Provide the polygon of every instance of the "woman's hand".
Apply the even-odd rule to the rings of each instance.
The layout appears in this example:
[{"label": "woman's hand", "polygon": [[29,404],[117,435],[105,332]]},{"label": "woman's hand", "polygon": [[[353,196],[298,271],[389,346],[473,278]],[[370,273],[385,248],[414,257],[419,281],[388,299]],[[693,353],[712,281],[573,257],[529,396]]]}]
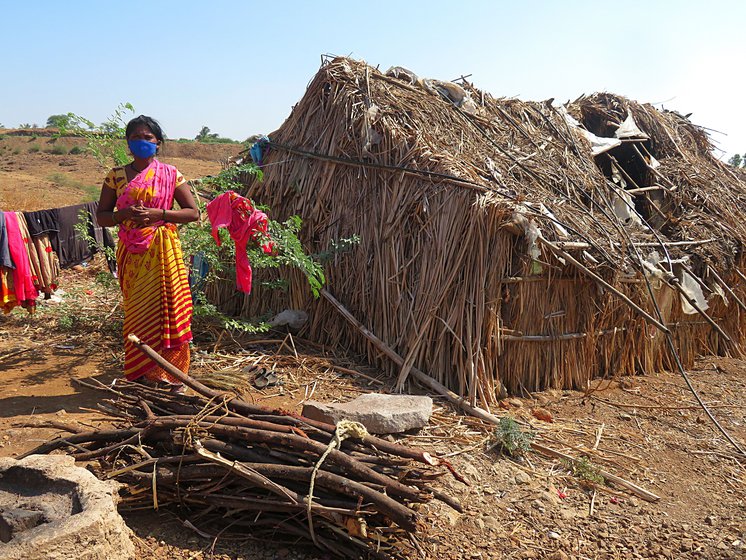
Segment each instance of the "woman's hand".
[{"label": "woman's hand", "polygon": [[138,205],[129,207],[120,211],[126,213],[122,217],[126,220],[130,220],[139,226],[143,226],[147,227],[158,220],[162,210],[154,208],[145,208],[140,202]]}]

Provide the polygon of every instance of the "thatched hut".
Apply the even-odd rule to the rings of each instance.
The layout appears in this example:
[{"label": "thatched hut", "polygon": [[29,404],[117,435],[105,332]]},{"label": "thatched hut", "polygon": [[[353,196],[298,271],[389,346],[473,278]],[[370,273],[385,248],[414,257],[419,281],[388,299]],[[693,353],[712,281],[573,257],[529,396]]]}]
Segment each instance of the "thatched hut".
[{"label": "thatched hut", "polygon": [[[746,239],[746,184],[712,156],[708,134],[682,116],[605,93],[581,98],[564,106],[493,97],[464,81],[458,84],[422,79],[399,67],[384,73],[361,62],[339,57],[324,63],[288,119],[271,137],[262,183],[247,180],[247,196],[269,206],[277,219],[298,213],[304,220],[302,239],[310,251],[323,254],[339,240],[359,236],[359,245],[334,255],[328,266],[328,289],[350,312],[405,359],[404,370],[413,365],[473,402],[492,403],[503,392],[533,391],[551,387],[584,387],[591,377],[660,370],[673,364],[662,330],[669,329],[685,366],[701,354],[739,354],[746,330],[746,288],[744,246]],[[249,316],[291,307],[310,311],[307,337],[365,352],[371,361],[385,368],[395,368],[323,299],[314,301],[302,276],[296,275],[287,293],[257,290],[247,298],[213,289],[213,298],[227,310]]]}]

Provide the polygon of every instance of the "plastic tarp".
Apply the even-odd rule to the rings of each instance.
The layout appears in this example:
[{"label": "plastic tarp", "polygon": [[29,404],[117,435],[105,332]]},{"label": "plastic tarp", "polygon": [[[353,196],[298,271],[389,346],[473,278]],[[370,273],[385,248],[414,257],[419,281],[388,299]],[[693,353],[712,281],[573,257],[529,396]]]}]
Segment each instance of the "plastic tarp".
[{"label": "plastic tarp", "polygon": [[[709,306],[700,285],[694,277],[684,270],[681,271],[680,284],[682,291],[692,300],[694,300],[699,309],[703,311],[707,310]],[[695,314],[699,312],[686,299],[682,294],[679,299],[681,299],[682,311],[686,314]]]},{"label": "plastic tarp", "polygon": [[627,117],[615,132],[615,137],[619,139],[635,138],[642,139],[647,139],[650,137],[640,129],[636,124],[630,112]]},{"label": "plastic tarp", "polygon": [[612,194],[614,213],[625,225],[642,225],[642,219],[636,211],[634,205],[632,196],[625,191],[626,186],[626,182],[623,178],[616,164],[612,164],[612,181],[619,186]]},{"label": "plastic tarp", "polygon": [[600,137],[581,127],[580,123],[569,114],[564,106],[560,106],[558,110],[564,117],[569,126],[579,131],[590,143],[593,157],[608,151],[622,144],[619,138],[608,138]]}]

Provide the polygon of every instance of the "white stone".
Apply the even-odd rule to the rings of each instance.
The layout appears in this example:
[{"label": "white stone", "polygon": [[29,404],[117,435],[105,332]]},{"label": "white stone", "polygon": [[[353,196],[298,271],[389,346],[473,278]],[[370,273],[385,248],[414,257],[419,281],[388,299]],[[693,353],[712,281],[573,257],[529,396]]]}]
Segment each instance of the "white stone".
[{"label": "white stone", "polygon": [[385,434],[396,433],[424,427],[428,423],[432,410],[432,398],[425,396],[397,395],[389,395],[374,393],[369,393],[360,396],[352,401],[345,403],[324,403],[309,401],[304,404],[302,415],[315,420],[335,424],[341,419],[356,421],[364,425],[369,432],[375,434]]}]

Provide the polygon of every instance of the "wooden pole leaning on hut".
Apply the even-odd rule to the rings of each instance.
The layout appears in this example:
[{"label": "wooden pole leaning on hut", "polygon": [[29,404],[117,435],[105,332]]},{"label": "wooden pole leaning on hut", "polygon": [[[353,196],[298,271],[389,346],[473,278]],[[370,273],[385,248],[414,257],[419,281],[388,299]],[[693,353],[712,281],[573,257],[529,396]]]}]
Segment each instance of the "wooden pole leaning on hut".
[{"label": "wooden pole leaning on hut", "polygon": [[556,255],[571,263],[582,272],[624,301],[631,309],[641,316],[648,322],[654,325],[664,333],[670,333],[669,329],[661,322],[656,319],[636,304],[628,297],[616,288],[597,275],[567,252],[563,250],[555,244],[540,235],[537,240],[550,250]]},{"label": "wooden pole leaning on hut", "polygon": [[[470,405],[465,398],[459,396],[416,367],[411,367],[410,374],[423,385],[444,397],[453,404],[469,414],[488,423],[496,425],[500,425],[500,418],[479,407]],[[367,339],[379,350],[396,364],[401,367],[404,363],[404,359],[358,320],[332,295],[325,289],[321,289],[321,295],[349,322]],[[656,502],[661,498],[633,483],[606,471],[600,469],[599,474],[609,481],[628,490],[635,495],[649,502]],[[560,458],[574,464],[579,461],[571,456],[532,441],[531,449],[542,455],[553,458]]]},{"label": "wooden pole leaning on hut", "polygon": [[741,308],[746,312],[746,305],[738,296],[733,290],[718,274],[713,267],[708,265],[709,272],[711,272],[716,281],[730,294]]}]

